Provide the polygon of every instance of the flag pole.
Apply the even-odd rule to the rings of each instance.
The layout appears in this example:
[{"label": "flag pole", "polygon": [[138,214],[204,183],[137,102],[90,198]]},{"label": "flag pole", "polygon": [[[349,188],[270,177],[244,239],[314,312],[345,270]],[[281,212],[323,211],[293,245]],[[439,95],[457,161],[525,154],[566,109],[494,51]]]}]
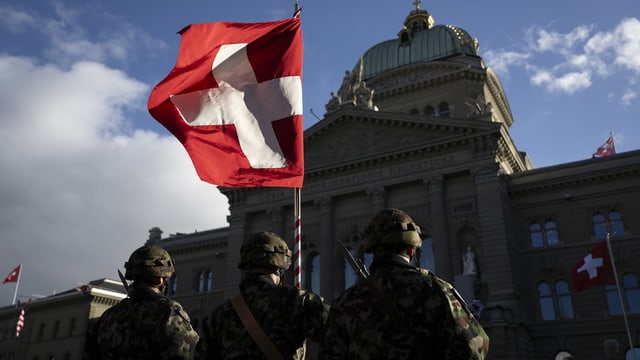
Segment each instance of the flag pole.
[{"label": "flag pole", "polygon": [[19,268],[18,275],[16,283],[16,288],[15,286],[14,294],[13,298],[12,305],[15,305],[19,283],[21,275],[23,270],[22,268],[22,264],[19,264]]},{"label": "flag pole", "polygon": [[623,315],[625,326],[631,352],[634,360],[637,360],[630,330],[629,326],[621,289],[616,268],[615,261],[613,255],[612,248],[610,242],[610,233],[606,233],[606,241],[613,272],[616,284]]},{"label": "flag pole", "polygon": [[294,188],[294,255],[294,259],[295,263],[294,270],[294,284],[296,288],[301,289],[301,268],[302,264],[301,257],[301,188]]}]

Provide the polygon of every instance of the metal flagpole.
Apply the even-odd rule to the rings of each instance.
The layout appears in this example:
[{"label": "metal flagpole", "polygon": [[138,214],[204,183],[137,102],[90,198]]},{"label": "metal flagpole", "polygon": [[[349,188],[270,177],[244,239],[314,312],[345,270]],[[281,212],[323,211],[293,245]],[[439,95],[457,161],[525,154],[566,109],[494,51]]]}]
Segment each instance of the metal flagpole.
[{"label": "metal flagpole", "polygon": [[606,235],[606,241],[613,272],[618,292],[620,302],[622,309],[624,321],[631,352],[634,360],[637,360],[630,330],[626,313],[625,306],[623,299],[621,287],[619,281],[610,241],[610,235],[608,232]]},{"label": "metal flagpole", "polygon": [[295,263],[294,270],[294,284],[299,290],[301,287],[301,268],[302,264],[301,257],[301,188],[295,188],[294,191],[294,259]]},{"label": "metal flagpole", "polygon": [[16,283],[16,285],[14,293],[12,305],[15,305],[17,294],[19,283],[22,272],[22,264],[19,264],[18,271],[18,275]]}]

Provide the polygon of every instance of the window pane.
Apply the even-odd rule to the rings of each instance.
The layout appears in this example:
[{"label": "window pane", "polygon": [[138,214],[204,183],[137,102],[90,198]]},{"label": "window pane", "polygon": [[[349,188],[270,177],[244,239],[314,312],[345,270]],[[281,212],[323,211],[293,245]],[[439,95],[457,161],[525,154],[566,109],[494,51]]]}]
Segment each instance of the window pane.
[{"label": "window pane", "polygon": [[541,230],[542,230],[540,224],[536,222],[530,224],[529,228],[530,236],[531,243],[534,248],[542,247],[544,246],[544,242]]},{"label": "window pane", "polygon": [[551,288],[547,282],[541,282],[538,286],[538,292],[540,305],[541,315],[542,319],[546,321],[555,319],[555,313],[553,300],[551,296]]},{"label": "window pane", "polygon": [[604,240],[606,237],[607,229],[604,216],[600,213],[595,213],[592,218],[592,222],[594,229],[594,235],[595,239],[600,240]]},{"label": "window pane", "polygon": [[622,238],[624,235],[624,225],[622,221],[621,215],[618,211],[614,210],[609,212],[608,217],[609,215],[609,222],[612,235],[610,236],[613,238]]},{"label": "window pane", "polygon": [[606,285],[605,287],[606,297],[608,305],[610,315],[619,315],[623,314],[620,300],[617,289],[616,285]]},{"label": "window pane", "polygon": [[558,244],[559,243],[557,230],[555,221],[550,220],[545,222],[545,235],[547,242],[548,246],[554,246]]},{"label": "window pane", "polygon": [[625,290],[625,294],[629,311],[629,313],[635,314],[640,313],[640,289],[638,285],[637,277],[633,274],[628,273],[623,276],[623,286]]},{"label": "window pane", "polygon": [[556,284],[556,290],[558,298],[558,306],[560,314],[560,319],[574,319],[574,314],[572,304],[572,300],[570,295],[568,283],[565,281],[558,281]]},{"label": "window pane", "polygon": [[433,240],[429,237],[422,240],[422,246],[418,252],[418,261],[419,267],[430,270],[431,272],[435,273],[435,264],[433,248]]}]

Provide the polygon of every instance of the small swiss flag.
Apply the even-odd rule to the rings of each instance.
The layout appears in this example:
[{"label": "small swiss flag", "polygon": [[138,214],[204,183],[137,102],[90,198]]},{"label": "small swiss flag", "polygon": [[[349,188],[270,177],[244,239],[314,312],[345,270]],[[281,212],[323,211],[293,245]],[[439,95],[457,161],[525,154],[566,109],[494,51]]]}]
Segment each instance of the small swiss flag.
[{"label": "small swiss flag", "polygon": [[3,284],[11,282],[17,282],[20,272],[21,268],[21,264],[20,264],[4,279]]},{"label": "small swiss flag", "polygon": [[572,269],[571,274],[573,285],[574,292],[579,292],[595,285],[614,285],[616,284],[608,249],[607,241],[605,239],[595,247]]}]

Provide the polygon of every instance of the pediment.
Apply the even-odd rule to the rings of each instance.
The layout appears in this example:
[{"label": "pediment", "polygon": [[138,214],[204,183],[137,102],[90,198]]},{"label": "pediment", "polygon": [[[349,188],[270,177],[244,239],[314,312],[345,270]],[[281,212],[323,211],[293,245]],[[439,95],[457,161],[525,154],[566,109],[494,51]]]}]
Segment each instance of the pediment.
[{"label": "pediment", "polygon": [[394,154],[432,147],[443,147],[475,137],[482,133],[499,131],[500,125],[489,121],[445,118],[432,118],[406,114],[377,112],[365,109],[351,108],[337,111],[305,131],[305,167],[308,171],[370,160],[380,157],[388,157]]}]

